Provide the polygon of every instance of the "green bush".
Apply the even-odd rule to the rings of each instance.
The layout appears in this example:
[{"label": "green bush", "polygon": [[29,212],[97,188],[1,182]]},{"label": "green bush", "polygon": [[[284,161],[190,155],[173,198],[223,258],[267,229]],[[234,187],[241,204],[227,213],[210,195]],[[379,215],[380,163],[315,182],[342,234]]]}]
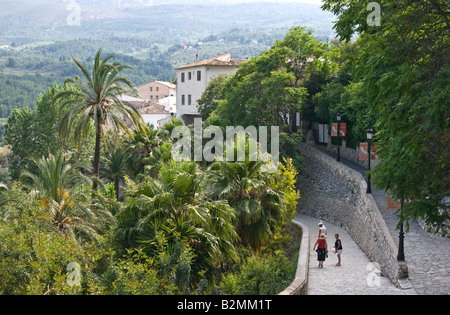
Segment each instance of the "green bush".
[{"label": "green bush", "polygon": [[238,272],[225,275],[222,280],[220,287],[224,294],[229,295],[275,295],[281,292],[290,285],[293,279],[293,274],[295,267],[291,264],[282,251],[277,251],[272,255],[263,257],[255,254],[249,257],[243,264]]}]

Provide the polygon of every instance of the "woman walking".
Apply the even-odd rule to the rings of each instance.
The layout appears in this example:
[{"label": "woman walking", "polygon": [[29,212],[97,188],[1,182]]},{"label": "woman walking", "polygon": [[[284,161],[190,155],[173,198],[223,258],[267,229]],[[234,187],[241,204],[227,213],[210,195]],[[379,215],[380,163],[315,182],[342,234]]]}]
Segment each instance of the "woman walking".
[{"label": "woman walking", "polygon": [[325,235],[322,233],[316,242],[313,248],[313,250],[315,250],[317,245],[317,251],[319,264],[319,268],[323,268],[323,262],[325,261],[327,254],[328,251],[327,242],[325,238]]},{"label": "woman walking", "polygon": [[341,256],[343,249],[341,240],[339,238],[339,234],[335,234],[336,241],[335,244],[334,251],[336,255],[337,253],[338,262],[336,266],[341,266]]}]

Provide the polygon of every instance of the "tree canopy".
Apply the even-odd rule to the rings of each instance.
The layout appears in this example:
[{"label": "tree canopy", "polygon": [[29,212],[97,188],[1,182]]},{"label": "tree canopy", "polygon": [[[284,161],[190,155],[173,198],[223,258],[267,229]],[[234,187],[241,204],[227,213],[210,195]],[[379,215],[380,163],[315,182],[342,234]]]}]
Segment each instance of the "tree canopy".
[{"label": "tree canopy", "polygon": [[334,27],[341,39],[350,40],[354,35],[359,34],[357,43],[360,48],[355,58],[356,66],[355,73],[366,91],[364,99],[367,104],[369,114],[376,118],[374,128],[376,132],[377,150],[381,162],[373,172],[373,177],[378,187],[389,191],[391,195],[399,200],[410,200],[400,213],[401,221],[410,218],[420,218],[432,226],[442,227],[449,218],[449,204],[445,197],[450,196],[449,167],[450,155],[450,93],[448,87],[450,83],[450,18],[447,2],[438,0],[428,1],[380,1],[380,23],[369,23],[374,12],[367,9],[369,1],[325,0],[323,7],[339,16]]}]

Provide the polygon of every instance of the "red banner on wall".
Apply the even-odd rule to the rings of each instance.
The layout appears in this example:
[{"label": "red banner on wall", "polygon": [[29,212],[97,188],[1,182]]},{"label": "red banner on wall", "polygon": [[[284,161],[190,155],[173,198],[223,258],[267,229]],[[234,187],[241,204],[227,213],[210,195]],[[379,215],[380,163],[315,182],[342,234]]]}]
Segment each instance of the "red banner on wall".
[{"label": "red banner on wall", "polygon": [[[337,137],[338,123],[334,123],[332,124],[331,133],[331,137]],[[347,124],[345,123],[341,123],[340,126],[340,135],[341,137],[345,137],[346,135],[346,128]]]}]

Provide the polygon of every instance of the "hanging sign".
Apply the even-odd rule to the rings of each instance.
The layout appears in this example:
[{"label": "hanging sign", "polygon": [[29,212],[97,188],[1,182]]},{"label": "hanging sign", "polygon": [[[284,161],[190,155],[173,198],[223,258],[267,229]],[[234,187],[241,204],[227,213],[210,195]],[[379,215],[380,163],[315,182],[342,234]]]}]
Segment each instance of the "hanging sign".
[{"label": "hanging sign", "polygon": [[[345,123],[341,123],[340,126],[340,135],[341,137],[345,137],[346,135],[346,130],[347,124]],[[337,137],[338,123],[333,123],[332,126],[331,133],[331,137]]]},{"label": "hanging sign", "polygon": [[[360,143],[359,152],[359,160],[363,161],[368,159],[368,143]],[[373,143],[372,145],[371,154],[371,158],[372,160],[376,160],[378,157],[376,154],[376,143]]]}]

